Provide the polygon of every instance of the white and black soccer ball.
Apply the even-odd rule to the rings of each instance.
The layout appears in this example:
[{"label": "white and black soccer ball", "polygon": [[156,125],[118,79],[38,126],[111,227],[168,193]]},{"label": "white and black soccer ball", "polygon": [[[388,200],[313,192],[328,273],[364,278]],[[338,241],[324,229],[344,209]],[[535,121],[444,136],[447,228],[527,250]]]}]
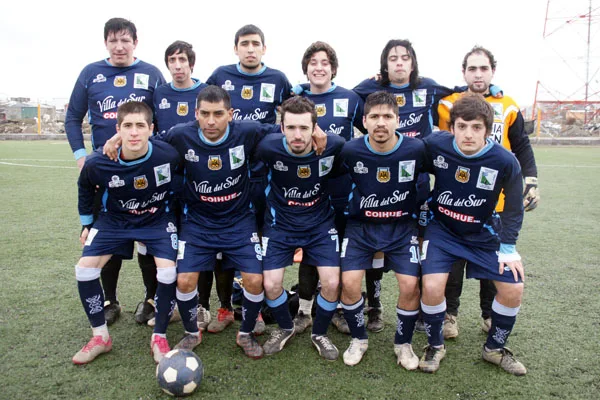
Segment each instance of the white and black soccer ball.
[{"label": "white and black soccer ball", "polygon": [[203,364],[199,357],[191,351],[176,349],[167,353],[158,364],[156,370],[156,376],[159,385],[164,392],[170,395],[178,397],[192,394],[201,383],[203,376]]}]

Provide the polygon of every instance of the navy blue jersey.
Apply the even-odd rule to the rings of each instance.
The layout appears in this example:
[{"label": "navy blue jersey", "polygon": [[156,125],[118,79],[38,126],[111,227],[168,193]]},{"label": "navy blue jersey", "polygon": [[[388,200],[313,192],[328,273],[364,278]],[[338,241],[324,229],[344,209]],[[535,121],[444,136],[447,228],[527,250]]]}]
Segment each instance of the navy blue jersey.
[{"label": "navy blue jersey", "polygon": [[318,118],[317,123],[322,130],[327,133],[333,133],[343,137],[347,141],[351,140],[354,136],[354,126],[365,134],[366,131],[363,125],[363,113],[364,105],[363,100],[354,92],[334,84],[327,92],[316,94],[306,90],[302,92],[301,96],[308,98],[315,103]]},{"label": "navy blue jersey", "polygon": [[291,85],[287,78],[281,71],[264,66],[259,72],[251,74],[242,71],[239,63],[217,68],[207,80],[207,84],[220,86],[228,92],[231,98],[231,103],[234,110],[234,120],[249,120],[272,124],[276,122],[276,108],[284,101],[291,96]]},{"label": "navy blue jersey", "polygon": [[125,67],[113,66],[105,59],[86,66],[79,75],[71,95],[65,120],[65,129],[69,143],[76,157],[85,156],[85,149],[81,124],[87,112],[92,131],[92,148],[96,149],[100,147],[116,133],[117,106],[129,101],[142,101],[153,109],[153,93],[156,88],[165,83],[163,76],[156,67],[140,60],[136,59],[132,65]]},{"label": "navy blue jersey", "polygon": [[327,147],[321,155],[316,155],[313,150],[308,155],[300,156],[294,155],[288,148],[285,137],[273,135],[267,137],[259,145],[257,151],[257,158],[263,162],[269,170],[268,177],[268,185],[266,190],[267,204],[267,211],[265,215],[265,225],[291,231],[304,232],[311,230],[333,216],[333,210],[330,203],[328,194],[325,190],[327,180],[331,177],[336,161],[345,141],[339,136],[329,133],[327,137]]},{"label": "navy blue jersey", "polygon": [[190,88],[180,89],[175,87],[172,82],[159,86],[154,92],[153,100],[157,127],[155,127],[156,131],[163,134],[176,124],[188,122],[195,120],[196,99],[199,92],[208,85],[199,81],[198,79],[192,78],[194,83]]},{"label": "navy blue jersey", "polygon": [[[459,151],[453,135],[444,131],[433,133],[425,142],[428,158],[426,168],[435,175],[435,183],[429,202],[430,213],[446,230],[464,239],[497,248],[499,239],[503,244],[515,245],[523,218],[523,203],[522,199],[523,185],[520,166],[514,155],[489,138],[484,148],[476,155],[466,156]],[[501,190],[505,192],[505,205],[500,226],[499,217],[494,210]]]},{"label": "navy blue jersey", "polygon": [[368,140],[369,135],[347,142],[342,150],[341,157],[343,169],[349,172],[353,182],[348,207],[348,218],[373,223],[386,223],[414,219],[417,208],[417,175],[423,171],[426,156],[424,144],[419,140],[398,134],[398,141],[394,149],[385,153],[376,152],[370,145]]},{"label": "navy blue jersey", "polygon": [[427,136],[432,132],[434,123],[434,112],[438,105],[440,99],[452,93],[452,90],[438,84],[433,80],[429,78],[420,78],[415,89],[411,89],[409,84],[400,86],[392,85],[383,86],[377,81],[373,79],[364,80],[353,89],[365,102],[368,95],[377,91],[385,91],[395,95],[398,106],[400,125],[397,131],[405,136],[416,137],[422,139]]},{"label": "navy blue jersey", "polygon": [[250,213],[249,170],[249,159],[259,142],[267,133],[279,131],[279,126],[249,121],[233,121],[229,125],[226,133],[218,142],[214,143],[206,140],[196,120],[185,124],[176,125],[165,134],[157,137],[174,146],[184,159],[184,184],[182,195],[184,215],[193,222],[209,229],[222,230],[235,229],[235,224]]},{"label": "navy blue jersey", "polygon": [[181,158],[173,147],[165,143],[149,143],[148,153],[142,158],[131,161],[123,161],[120,157],[120,150],[118,162],[114,162],[104,155],[100,149],[91,154],[87,159],[81,171],[78,182],[79,190],[78,208],[82,225],[90,225],[93,220],[93,212],[94,198],[96,190],[103,194],[101,209],[97,220],[104,224],[121,229],[140,228],[157,222],[164,218],[166,214],[171,213],[170,204],[175,192],[179,189],[182,181],[181,170]]}]

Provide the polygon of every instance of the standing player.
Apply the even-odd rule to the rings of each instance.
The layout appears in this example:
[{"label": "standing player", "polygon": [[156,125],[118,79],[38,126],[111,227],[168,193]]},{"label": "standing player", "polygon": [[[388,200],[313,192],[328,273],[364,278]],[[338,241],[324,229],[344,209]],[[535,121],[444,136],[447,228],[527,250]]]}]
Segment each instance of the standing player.
[{"label": "standing player", "polygon": [[[537,170],[533,150],[524,128],[524,120],[519,108],[513,99],[507,96],[496,98],[490,94],[490,87],[496,68],[496,61],[492,53],[483,47],[476,46],[465,55],[462,66],[463,76],[467,85],[467,92],[483,94],[494,110],[494,122],[492,128],[491,138],[495,141],[514,153],[520,164],[522,169],[526,187],[524,194],[523,204],[526,211],[534,210],[539,200],[539,194],[537,188]],[[453,265],[446,287],[447,312],[444,325],[444,339],[457,337],[459,332],[457,321],[458,310],[462,291],[465,262],[461,260]],[[482,313],[482,328],[487,334],[491,325],[491,309],[496,290],[494,284],[489,280],[481,279],[480,284],[480,305]],[[463,93],[454,93],[440,100],[438,108],[439,122],[438,126],[443,130],[450,130],[450,112],[455,101],[462,97]],[[504,195],[501,193],[496,209],[497,213],[502,213],[504,206]]]},{"label": "standing player", "polygon": [[346,365],[357,365],[369,346],[363,315],[364,302],[361,292],[361,283],[366,270],[372,269],[373,254],[384,251],[387,267],[395,272],[399,287],[397,310],[398,321],[394,344],[398,364],[409,370],[417,369],[418,359],[412,349],[411,341],[419,311],[419,289],[418,285],[419,261],[416,215],[418,211],[416,183],[418,174],[422,171],[425,157],[424,145],[420,140],[400,135],[397,131],[399,121],[396,99],[391,93],[381,91],[368,95],[365,105],[364,124],[369,133],[365,137],[346,143],[341,155],[344,168],[348,170],[354,184],[348,211],[348,222],[341,252],[342,268],[342,306],[351,331],[352,341],[343,356]]},{"label": "standing player", "polygon": [[[418,366],[425,372],[436,372],[446,352],[442,326],[446,310],[444,291],[452,263],[462,259],[467,260],[467,278],[492,279],[497,287],[497,294],[493,302],[491,315],[492,323],[482,354],[483,359],[499,366],[508,372],[517,375],[525,375],[526,369],[505,346],[515,323],[522,299],[524,271],[520,256],[516,250],[516,242],[523,218],[523,185],[520,166],[516,158],[489,137],[493,126],[494,114],[492,106],[479,95],[466,95],[455,102],[450,114],[450,128],[453,135],[443,132],[425,139],[428,156],[428,168],[436,177],[429,206],[431,218],[425,233],[422,259],[423,283],[421,307],[429,343]],[[502,189],[505,196],[505,201],[501,225],[494,209]]]},{"label": "standing player", "polygon": [[[75,269],[78,288],[82,304],[92,327],[93,337],[73,358],[75,364],[87,364],[99,355],[110,351],[112,347],[103,309],[104,296],[100,281],[101,270],[114,253],[126,258],[131,256],[134,240],[143,241],[155,258],[158,284],[156,297],[157,315],[151,342],[151,348],[155,361],[159,362],[168,350],[166,335],[167,325],[175,303],[176,276],[177,230],[171,204],[174,190],[181,181],[177,175],[180,168],[180,158],[175,149],[164,143],[147,141],[153,132],[152,111],[146,104],[139,102],[127,102],[118,107],[116,129],[122,141],[117,163],[112,162],[98,151],[89,156],[82,169],[79,179],[79,211],[83,227],[80,239],[84,245],[83,254]],[[97,219],[93,221],[94,196],[96,191],[103,193],[102,209]]]},{"label": "standing player", "polygon": [[[80,74],[72,92],[65,120],[65,131],[79,168],[83,167],[86,155],[81,124],[87,112],[92,130],[92,146],[94,150],[103,146],[105,142],[115,134],[115,126],[118,106],[129,101],[142,101],[152,108],[152,102],[154,89],[165,82],[163,76],[156,67],[134,57],[133,53],[138,43],[136,27],[132,22],[121,18],[112,18],[106,22],[104,29],[104,38],[109,58],[87,65]],[[108,325],[112,324],[120,315],[121,309],[117,297],[117,282],[122,260],[116,256],[102,268],[102,281],[106,302],[104,306]],[[145,282],[153,281],[156,271],[151,256],[137,255]],[[98,212],[102,193],[98,191],[94,215]],[[146,287],[146,293],[151,293],[153,288]]]}]

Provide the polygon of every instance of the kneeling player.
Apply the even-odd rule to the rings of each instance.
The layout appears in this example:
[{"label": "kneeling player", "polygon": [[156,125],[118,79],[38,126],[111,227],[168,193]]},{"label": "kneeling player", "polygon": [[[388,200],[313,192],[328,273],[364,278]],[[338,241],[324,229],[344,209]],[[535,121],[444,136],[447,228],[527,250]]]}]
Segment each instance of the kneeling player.
[{"label": "kneeling player", "polygon": [[[453,136],[444,131],[425,139],[428,156],[428,168],[436,177],[435,184],[429,206],[431,220],[425,234],[422,259],[423,279],[422,311],[429,344],[418,366],[425,372],[436,372],[446,351],[443,341],[442,326],[446,309],[444,290],[452,264],[457,260],[464,259],[468,261],[467,278],[493,279],[498,292],[492,304],[492,325],[482,352],[483,359],[494,364],[515,375],[524,375],[526,370],[505,345],[515,323],[522,299],[524,272],[520,257],[516,250],[516,242],[523,218],[523,185],[520,166],[514,155],[489,139],[494,116],[492,107],[479,95],[468,95],[455,102],[450,114],[450,125]],[[494,211],[501,189],[506,195],[501,227],[500,218]]]},{"label": "kneeling player", "polygon": [[[103,306],[104,296],[99,278],[103,267],[113,254],[131,258],[133,249],[133,242],[137,240],[146,244],[149,252],[156,260],[158,285],[156,295],[157,316],[151,346],[155,361],[159,361],[167,350],[166,331],[169,319],[174,307],[177,274],[175,264],[178,240],[174,216],[170,209],[170,204],[176,184],[180,179],[175,175],[179,169],[180,157],[174,148],[164,143],[148,143],[153,130],[151,109],[143,103],[131,102],[119,106],[117,113],[117,131],[122,140],[118,163],[114,163],[97,151],[86,160],[79,178],[79,211],[83,228],[80,239],[84,245],[83,254],[75,269],[81,301],[92,327],[93,337],[73,358],[74,364],[87,364],[100,354],[111,351],[112,345],[105,319]],[[104,193],[102,209],[98,218],[92,225],[92,208],[96,189]]]}]

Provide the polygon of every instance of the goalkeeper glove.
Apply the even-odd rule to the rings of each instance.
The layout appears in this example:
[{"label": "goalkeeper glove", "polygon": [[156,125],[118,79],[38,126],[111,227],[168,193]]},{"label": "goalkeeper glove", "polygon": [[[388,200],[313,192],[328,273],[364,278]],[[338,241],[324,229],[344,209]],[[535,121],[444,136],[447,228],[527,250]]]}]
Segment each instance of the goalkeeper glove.
[{"label": "goalkeeper glove", "polygon": [[523,197],[523,204],[525,211],[530,211],[534,210],[537,206],[540,199],[539,191],[538,190],[537,177],[525,177],[525,187]]}]

